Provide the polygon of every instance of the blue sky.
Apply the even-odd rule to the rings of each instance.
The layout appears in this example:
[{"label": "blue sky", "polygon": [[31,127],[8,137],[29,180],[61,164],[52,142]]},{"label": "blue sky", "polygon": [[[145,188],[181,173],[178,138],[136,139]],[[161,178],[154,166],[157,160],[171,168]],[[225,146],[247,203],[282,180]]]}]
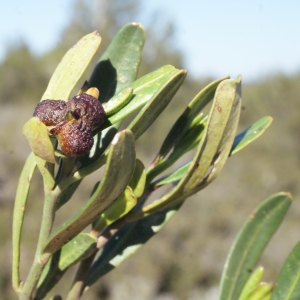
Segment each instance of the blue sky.
[{"label": "blue sky", "polygon": [[[272,0],[217,0],[213,1],[195,0],[150,0],[142,0],[144,11],[141,15],[139,20],[132,20],[148,24],[150,15],[158,11],[164,12],[159,16],[175,21],[176,27],[176,46],[183,51],[185,59],[185,66],[194,76],[207,76],[218,77],[226,75],[236,76],[241,73],[245,81],[252,80],[273,72],[283,72],[289,74],[300,71],[300,1],[296,0],[276,1]],[[10,0],[9,2],[1,1],[0,8],[2,15],[0,19],[0,59],[3,57],[8,46],[22,39],[28,43],[34,52],[41,54],[54,47],[64,26],[68,23],[68,18],[73,0],[31,1]]]}]

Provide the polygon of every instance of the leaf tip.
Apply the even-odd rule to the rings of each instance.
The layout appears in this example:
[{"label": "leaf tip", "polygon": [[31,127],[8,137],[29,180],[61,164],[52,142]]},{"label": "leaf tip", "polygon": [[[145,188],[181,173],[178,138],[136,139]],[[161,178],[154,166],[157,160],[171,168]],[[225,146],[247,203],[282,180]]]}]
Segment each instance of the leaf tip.
[{"label": "leaf tip", "polygon": [[292,202],[293,198],[293,197],[291,193],[289,192],[282,192],[278,193],[281,194],[281,195],[286,197],[290,199]]},{"label": "leaf tip", "polygon": [[120,137],[120,133],[118,132],[114,137],[111,143],[112,145],[116,145],[118,142]]}]

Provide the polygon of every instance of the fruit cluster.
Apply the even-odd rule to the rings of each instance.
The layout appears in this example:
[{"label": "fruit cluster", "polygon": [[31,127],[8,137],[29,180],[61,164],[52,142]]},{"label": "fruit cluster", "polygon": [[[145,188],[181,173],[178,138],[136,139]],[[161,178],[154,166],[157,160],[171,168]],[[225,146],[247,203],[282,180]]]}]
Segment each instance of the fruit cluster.
[{"label": "fruit cluster", "polygon": [[102,105],[99,100],[91,95],[83,93],[72,98],[67,101],[59,100],[43,100],[35,108],[33,116],[37,117],[47,126],[49,134],[57,138],[60,144],[62,152],[68,156],[73,157],[84,155],[92,148],[94,142],[92,131],[102,125],[106,117],[106,115]]}]

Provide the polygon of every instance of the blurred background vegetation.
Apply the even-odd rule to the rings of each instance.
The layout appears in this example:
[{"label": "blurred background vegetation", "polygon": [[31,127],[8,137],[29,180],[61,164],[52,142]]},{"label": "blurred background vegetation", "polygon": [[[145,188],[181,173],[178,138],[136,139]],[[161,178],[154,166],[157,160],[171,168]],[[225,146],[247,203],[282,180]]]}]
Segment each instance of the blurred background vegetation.
[{"label": "blurred background vegetation", "polygon": [[[218,179],[206,189],[189,199],[166,227],[137,253],[117,269],[110,273],[85,295],[82,299],[214,299],[224,262],[230,246],[242,223],[255,207],[265,198],[271,194],[279,191],[289,191],[294,195],[295,200],[287,217],[266,250],[261,263],[267,267],[266,280],[275,280],[285,258],[295,243],[299,240],[300,192],[299,156],[300,150],[299,128],[300,120],[300,72],[293,75],[272,74],[243,85],[243,107],[240,123],[240,131],[265,115],[271,115],[275,119],[269,130],[255,143],[230,159]],[[31,116],[34,108],[42,95],[53,72],[64,53],[78,40],[84,35],[97,29],[102,37],[100,52],[104,50],[117,32],[123,25],[134,20],[141,9],[137,0],[128,1],[107,1],[101,15],[91,11],[84,1],[77,1],[70,16],[69,24],[62,32],[60,41],[54,49],[41,56],[31,54],[29,45],[23,42],[11,45],[0,65],[0,136],[1,140],[0,155],[1,162],[0,175],[0,241],[0,294],[3,299],[17,299],[11,288],[11,221],[15,191],[22,166],[30,150],[21,133],[22,126]],[[168,108],[144,136],[139,140],[137,145],[138,157],[142,159],[146,165],[151,162],[163,139],[174,121],[197,92],[209,82],[217,78],[195,78],[188,76],[184,84]],[[179,68],[184,68],[182,53],[173,46],[174,23],[159,22],[146,29],[147,37],[139,77],[166,64],[171,64]],[[21,277],[25,277],[33,258],[34,246],[38,233],[42,203],[41,178],[37,173],[34,178],[24,228],[24,238],[22,246],[21,269]],[[97,173],[84,181],[78,193],[67,208],[59,214],[57,224],[76,211],[84,202],[97,178]],[[64,276],[70,281],[63,286],[58,286],[57,291],[65,290],[71,282],[74,269]],[[84,79],[89,77],[90,68]]]}]

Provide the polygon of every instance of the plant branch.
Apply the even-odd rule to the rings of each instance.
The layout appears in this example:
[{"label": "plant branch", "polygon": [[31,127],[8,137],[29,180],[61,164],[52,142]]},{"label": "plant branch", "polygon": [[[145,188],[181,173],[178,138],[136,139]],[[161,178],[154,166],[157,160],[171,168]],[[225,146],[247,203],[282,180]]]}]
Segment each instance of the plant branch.
[{"label": "plant branch", "polygon": [[36,157],[38,166],[43,177],[44,183],[45,202],[44,203],[43,213],[40,232],[34,260],[33,264],[31,268],[28,276],[20,292],[20,299],[23,300],[31,299],[34,291],[37,285],[43,269],[53,253],[48,253],[42,254],[43,246],[44,248],[45,243],[50,235],[54,219],[55,213],[55,208],[58,196],[59,196],[60,190],[58,189],[53,190],[54,184],[54,169],[52,165]]},{"label": "plant branch", "polygon": [[47,239],[50,235],[51,229],[53,224],[55,208],[57,195],[54,194],[53,191],[45,192],[45,201],[40,233],[34,261],[29,273],[28,277],[21,291],[20,296],[20,300],[24,300],[31,299],[34,291],[38,283],[39,279],[46,264],[51,257],[52,253],[48,253],[42,254],[43,247]]},{"label": "plant branch", "polygon": [[97,248],[93,254],[81,262],[78,269],[74,279],[72,287],[70,291],[66,300],[75,300],[80,298],[84,291],[85,284],[85,280],[87,276],[91,266],[97,253],[109,240],[125,223],[123,218],[117,221],[106,228],[98,238],[97,241]]}]

